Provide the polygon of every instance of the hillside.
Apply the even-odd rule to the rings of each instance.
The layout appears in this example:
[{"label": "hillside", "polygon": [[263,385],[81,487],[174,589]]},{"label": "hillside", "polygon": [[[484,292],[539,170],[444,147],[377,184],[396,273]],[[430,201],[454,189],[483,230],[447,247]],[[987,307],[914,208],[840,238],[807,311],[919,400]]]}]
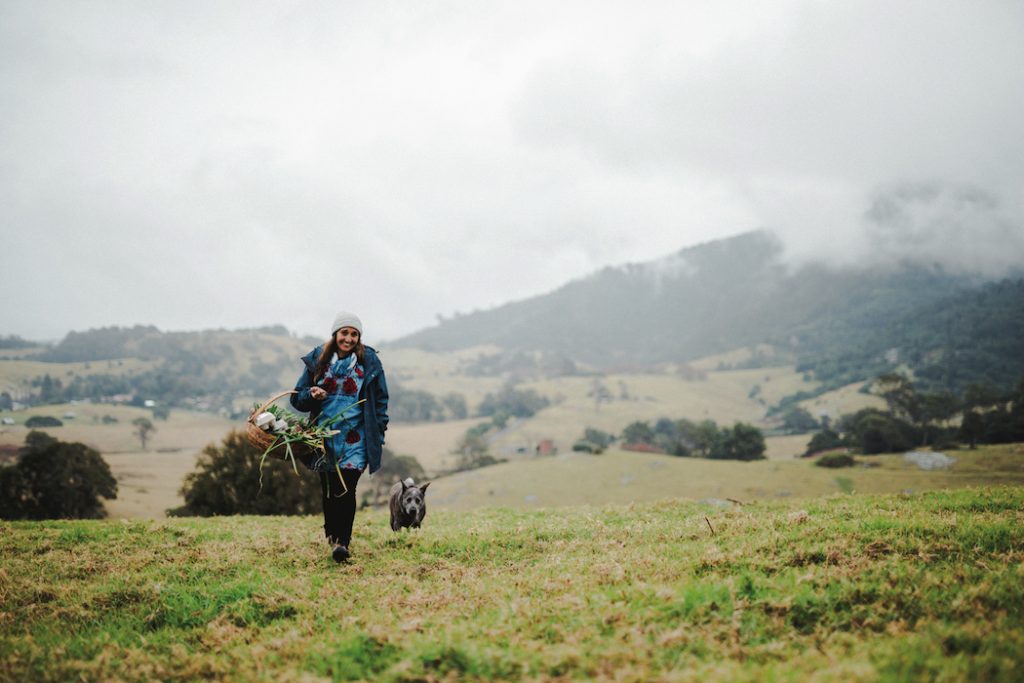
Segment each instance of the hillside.
[{"label": "hillside", "polygon": [[[431,489],[431,504],[438,509],[468,511],[494,506],[521,509],[609,504],[644,503],[670,497],[723,502],[728,499],[750,502],[791,498],[806,499],[848,492],[863,494],[897,493],[994,485],[1024,486],[1024,445],[1015,444],[943,451],[956,462],[947,470],[923,470],[900,455],[856,456],[861,466],[839,469],[817,467],[813,459],[795,459],[788,453],[783,457],[754,462],[722,461],[610,450],[601,455],[565,452],[556,456],[502,464],[458,473],[436,480]],[[801,452],[806,446],[808,436],[797,439]]]},{"label": "hillside", "polygon": [[357,521],[354,563],[338,566],[327,558],[317,518],[221,518],[142,522],[0,523],[0,679],[13,681],[198,679],[247,680],[510,680],[851,681],[1014,681],[1024,663],[1023,494],[1021,488],[993,488],[906,496],[836,497],[808,503],[761,503],[727,510],[669,499],[654,504],[516,512],[494,509],[469,514],[431,512],[422,531],[395,535],[381,513],[361,513]]},{"label": "hillside", "polygon": [[[451,319],[393,342],[393,346],[445,351],[491,343],[513,352],[542,352],[605,369],[635,369],[690,360],[764,342],[834,386],[868,378],[901,362],[920,368],[961,366],[957,373],[923,372],[925,380],[955,389],[983,378],[1009,388],[1023,372],[1024,280],[990,286],[982,274],[954,274],[934,265],[910,263],[838,269],[813,264],[794,269],[784,263],[780,244],[768,233],[756,232],[684,249],[668,258],[601,271],[544,295]],[[886,362],[885,355],[894,348],[897,357]]]}]

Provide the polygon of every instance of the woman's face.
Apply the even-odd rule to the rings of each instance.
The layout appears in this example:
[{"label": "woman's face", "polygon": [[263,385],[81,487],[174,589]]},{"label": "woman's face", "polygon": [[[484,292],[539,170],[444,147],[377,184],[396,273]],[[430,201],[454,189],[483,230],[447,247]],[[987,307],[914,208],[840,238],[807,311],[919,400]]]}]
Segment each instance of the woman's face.
[{"label": "woman's face", "polygon": [[339,351],[339,355],[343,356],[348,354],[354,349],[360,338],[360,333],[354,327],[341,327],[335,334],[335,341]]}]

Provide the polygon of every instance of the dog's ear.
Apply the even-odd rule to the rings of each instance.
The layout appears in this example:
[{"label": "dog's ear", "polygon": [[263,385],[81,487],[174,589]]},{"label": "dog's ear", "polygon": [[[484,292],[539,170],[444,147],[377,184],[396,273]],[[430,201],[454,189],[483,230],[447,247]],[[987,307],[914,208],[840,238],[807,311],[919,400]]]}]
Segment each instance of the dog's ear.
[{"label": "dog's ear", "polygon": [[403,480],[405,479],[401,480],[402,490],[403,494],[408,488],[408,486],[405,480]]},{"label": "dog's ear", "polygon": [[430,484],[430,482],[428,482],[419,487],[422,493],[425,495],[427,489]]}]

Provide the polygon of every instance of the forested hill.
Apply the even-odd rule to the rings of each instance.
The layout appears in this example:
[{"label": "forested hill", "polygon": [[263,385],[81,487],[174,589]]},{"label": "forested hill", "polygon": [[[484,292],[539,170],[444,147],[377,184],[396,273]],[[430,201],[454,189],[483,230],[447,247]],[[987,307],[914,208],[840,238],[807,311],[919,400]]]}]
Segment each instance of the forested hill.
[{"label": "forested hill", "polygon": [[[1015,366],[1011,358],[1021,337],[1019,328],[1024,297],[1013,294],[1020,284],[1011,281],[991,290],[981,275],[952,274],[936,266],[908,264],[837,270],[815,265],[789,270],[781,260],[781,245],[768,233],[754,232],[685,249],[672,256],[652,262],[605,269],[548,294],[452,319],[397,341],[392,345],[448,350],[490,343],[512,350],[537,350],[559,354],[600,367],[639,367],[684,361],[761,342],[771,343],[824,377],[863,379],[880,366],[890,348],[908,347],[889,356],[914,363],[931,359],[927,354],[951,349],[958,354],[969,347],[983,346],[986,370]],[[983,326],[969,323],[979,317],[987,319]],[[951,348],[951,330],[958,339]],[[960,382],[955,371],[949,380]]]}]

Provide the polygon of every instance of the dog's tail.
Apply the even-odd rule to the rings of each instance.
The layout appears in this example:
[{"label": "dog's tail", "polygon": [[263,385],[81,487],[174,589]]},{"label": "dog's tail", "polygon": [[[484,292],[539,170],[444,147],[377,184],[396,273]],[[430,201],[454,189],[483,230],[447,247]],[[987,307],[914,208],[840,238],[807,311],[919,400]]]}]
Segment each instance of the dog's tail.
[{"label": "dog's tail", "polygon": [[409,477],[404,480],[405,485],[410,487],[415,485],[414,483],[414,479],[411,477]]}]

